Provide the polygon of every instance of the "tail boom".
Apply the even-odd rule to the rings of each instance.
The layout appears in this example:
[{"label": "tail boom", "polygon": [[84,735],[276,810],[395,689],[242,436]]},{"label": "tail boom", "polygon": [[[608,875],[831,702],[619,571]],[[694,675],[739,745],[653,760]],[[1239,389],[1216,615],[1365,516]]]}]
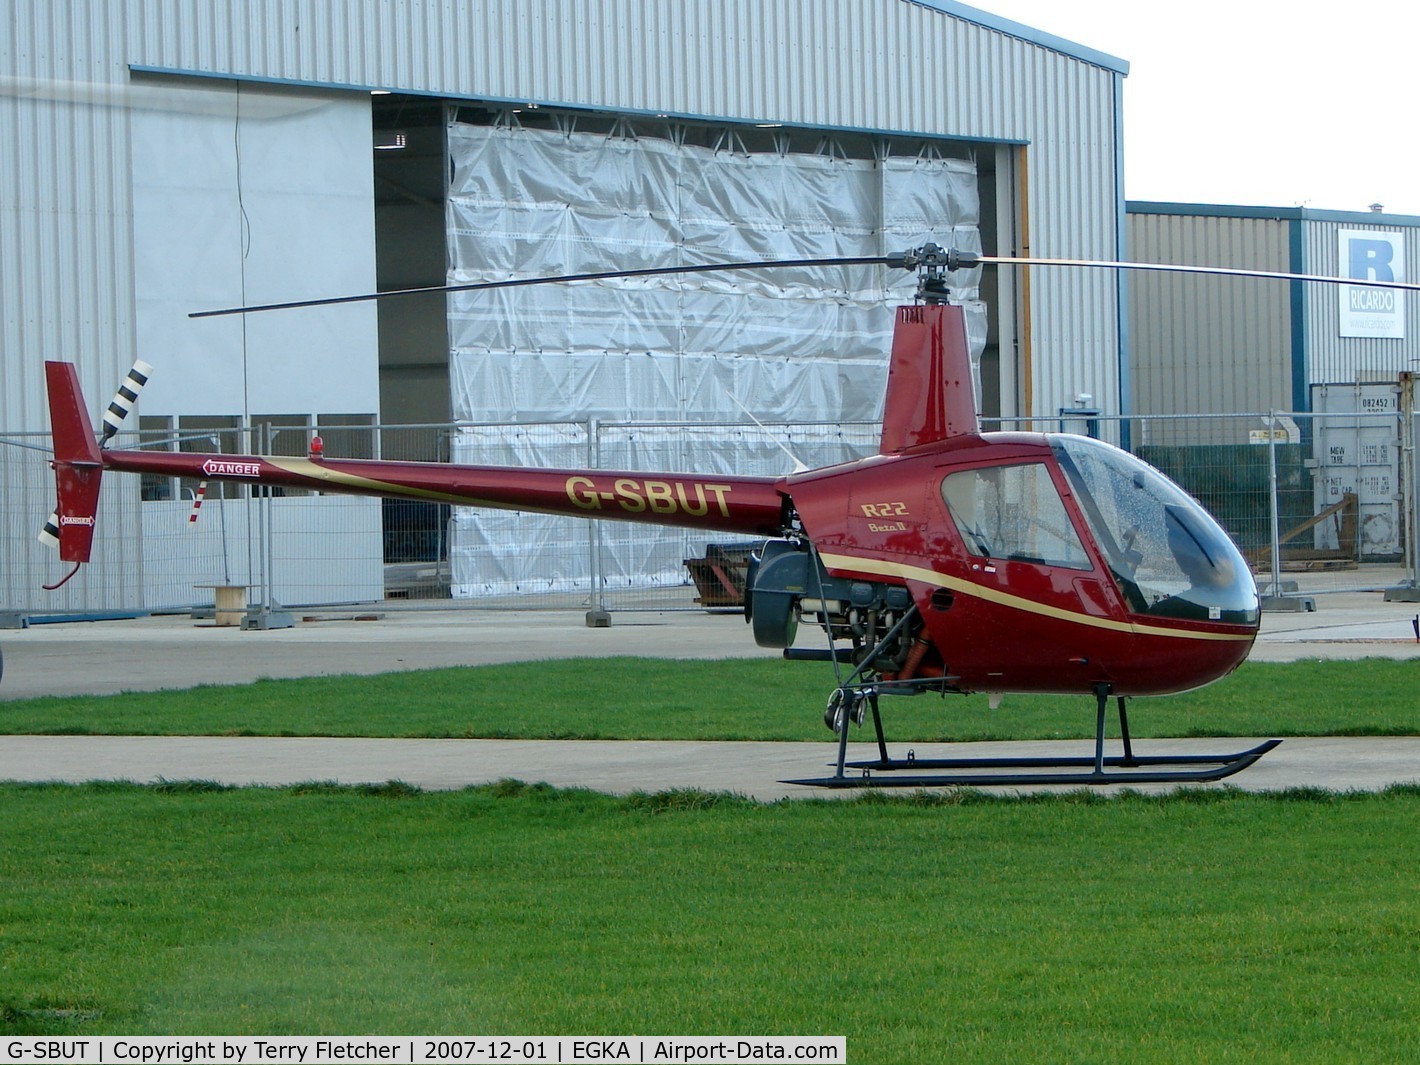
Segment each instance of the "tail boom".
[{"label": "tail boom", "polygon": [[[62,560],[88,562],[92,545],[100,480],[104,470],[293,488],[332,493],[408,499],[698,529],[718,533],[771,536],[781,534],[789,518],[789,500],[780,478],[572,469],[544,469],[312,457],[211,454],[101,448],[96,441],[72,363],[46,362],[59,504],[41,539],[58,539]],[[122,414],[132,404],[121,388]],[[135,370],[145,380],[148,367],[140,363]]]},{"label": "tail boom", "polygon": [[291,487],[332,493],[414,499],[462,505],[664,525],[750,535],[775,535],[783,529],[788,501],[773,478],[565,469],[534,469],[430,463],[243,455],[219,455],[107,450],[102,453],[103,466],[116,470],[219,481]]}]

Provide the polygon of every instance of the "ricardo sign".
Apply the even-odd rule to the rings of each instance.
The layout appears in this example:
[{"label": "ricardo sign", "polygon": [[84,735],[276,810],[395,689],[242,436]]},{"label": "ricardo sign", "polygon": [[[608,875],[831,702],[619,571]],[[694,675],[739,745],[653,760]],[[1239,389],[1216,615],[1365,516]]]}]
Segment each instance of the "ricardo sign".
[{"label": "ricardo sign", "polygon": [[[1403,290],[1353,285],[1339,286],[1339,335],[1343,337],[1374,337],[1403,339],[1405,335],[1405,300]],[[1339,230],[1339,263],[1342,276],[1363,281],[1406,281],[1404,233],[1349,230]]]}]

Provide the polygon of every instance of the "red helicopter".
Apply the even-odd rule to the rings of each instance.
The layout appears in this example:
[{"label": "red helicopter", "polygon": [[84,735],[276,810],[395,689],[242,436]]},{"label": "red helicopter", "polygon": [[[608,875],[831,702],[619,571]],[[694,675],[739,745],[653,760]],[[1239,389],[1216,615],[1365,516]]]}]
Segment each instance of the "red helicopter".
[{"label": "red helicopter", "polygon": [[[765,538],[747,573],[745,615],[759,646],[784,649],[785,658],[832,661],[838,679],[824,717],[839,739],[832,775],[793,783],[834,787],[1212,781],[1245,769],[1281,741],[1222,755],[1135,755],[1125,706],[1128,698],[1192,690],[1227,675],[1245,659],[1259,629],[1260,599],[1248,565],[1229,537],[1200,504],[1156,469],[1110,444],[1076,435],[980,431],[963,314],[946,301],[945,274],[962,266],[1023,261],[970,255],[929,245],[900,255],[834,262],[876,262],[919,271],[918,303],[897,309],[879,454],[858,461],[776,477],[735,477],[663,472],[512,468],[330,458],[186,454],[107,447],[146,379],[146,365],[137,366],[105,415],[101,439],[92,429],[72,363],[46,363],[59,505],[40,538],[54,541],[75,572],[91,553],[101,474],[113,470],[671,525]],[[879,705],[881,695],[930,693],[1062,693],[1094,697],[1097,716],[1093,756],[1059,758],[935,759],[890,758]],[[849,722],[861,725],[871,713],[879,757],[848,762]],[[1110,699],[1116,701],[1123,753],[1106,756],[1106,716]],[[794,647],[799,620],[811,620],[827,637],[821,648]],[[734,269],[747,263],[691,269]]]}]

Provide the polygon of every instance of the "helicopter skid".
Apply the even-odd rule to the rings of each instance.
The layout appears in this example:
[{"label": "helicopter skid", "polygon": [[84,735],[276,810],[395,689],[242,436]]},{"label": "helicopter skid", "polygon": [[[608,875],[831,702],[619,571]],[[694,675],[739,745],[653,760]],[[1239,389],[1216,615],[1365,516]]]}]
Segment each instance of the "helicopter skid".
[{"label": "helicopter skid", "polygon": [[[922,759],[878,759],[845,763],[843,770],[833,776],[785,781],[797,785],[833,788],[914,788],[1064,785],[1133,785],[1151,783],[1205,783],[1223,779],[1247,768],[1282,742],[1273,738],[1245,751],[1228,754],[1107,756],[1101,762],[1092,756],[1057,757]],[[1002,772],[974,772],[970,770],[996,770]],[[1068,772],[1078,767],[1088,772]]]},{"label": "helicopter skid", "polygon": [[[880,687],[869,684],[840,686],[828,707],[840,709],[828,722],[839,734],[836,770],[832,776],[784,781],[791,784],[831,788],[908,788],[1066,785],[1081,786],[1216,782],[1244,770],[1281,743],[1278,739],[1267,740],[1250,749],[1229,754],[1191,754],[1135,755],[1132,745],[1125,698],[1116,698],[1123,755],[1105,755],[1107,706],[1113,693],[1107,684],[1095,684],[1096,718],[1094,756],[1000,757],[919,759],[911,751],[906,759],[889,759],[879,706]],[[870,710],[879,754],[877,760],[847,761],[848,721],[862,722]]]}]

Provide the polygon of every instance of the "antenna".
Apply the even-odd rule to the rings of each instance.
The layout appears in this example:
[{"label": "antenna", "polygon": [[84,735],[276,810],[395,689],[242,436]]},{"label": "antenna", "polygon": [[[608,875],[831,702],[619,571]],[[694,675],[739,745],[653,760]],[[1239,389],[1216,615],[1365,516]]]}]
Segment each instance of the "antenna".
[{"label": "antenna", "polygon": [[793,464],[792,472],[796,474],[805,472],[810,468],[794,454],[785,443],[775,437],[757,417],[732,393],[725,389],[726,394],[757,427],[788,456]]}]

